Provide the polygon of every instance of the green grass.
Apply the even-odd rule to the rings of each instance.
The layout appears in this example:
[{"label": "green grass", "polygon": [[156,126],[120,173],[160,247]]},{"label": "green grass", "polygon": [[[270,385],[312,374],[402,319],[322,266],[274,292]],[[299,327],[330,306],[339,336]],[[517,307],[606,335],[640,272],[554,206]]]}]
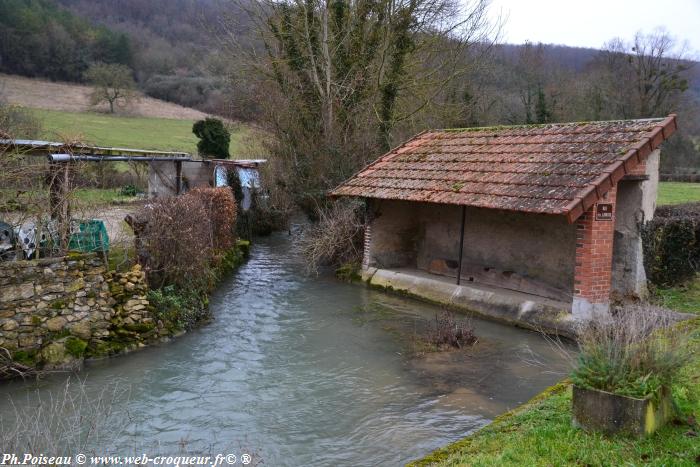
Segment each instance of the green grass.
[{"label": "green grass", "polygon": [[[193,121],[160,118],[119,116],[89,112],[78,113],[37,109],[30,110],[41,121],[43,128],[42,138],[50,140],[75,139],[94,145],[126,148],[181,151],[196,154],[197,137],[192,133]],[[239,124],[231,137],[230,152],[232,157],[249,155],[249,151],[254,150],[247,141],[251,135],[251,129]]]},{"label": "green grass", "polygon": [[700,277],[689,283],[678,287],[663,289],[657,289],[655,292],[657,299],[661,305],[671,309],[683,312],[690,313],[700,314]]},{"label": "green grass", "polygon": [[[700,317],[682,325],[690,331],[689,350],[694,357],[683,370],[681,384],[673,387],[674,400],[680,410],[677,419],[650,437],[639,439],[622,436],[608,436],[596,433],[589,433],[571,426],[571,384],[567,381],[554,386],[526,404],[497,418],[493,423],[472,435],[440,449],[417,461],[412,465],[529,466],[577,465],[682,466],[694,466],[700,463],[700,376]],[[700,276],[693,282],[683,287],[657,290],[658,301],[676,310],[700,314]]]},{"label": "green grass", "polygon": [[120,193],[120,189],[79,188],[75,190],[74,197],[79,204],[88,205],[98,205],[121,204],[127,203],[138,199],[137,197],[123,196]]},{"label": "green grass", "polygon": [[[77,188],[73,193],[74,200],[77,208],[82,208],[101,205],[124,204],[132,202],[138,199],[138,197],[122,196],[119,189],[81,188]],[[20,198],[21,204],[29,204],[33,206],[44,203],[48,203],[48,190],[42,190],[38,191],[30,190],[25,190]],[[16,190],[4,189],[0,188],[0,206],[2,206],[4,201],[17,198]]]},{"label": "green grass", "polygon": [[680,204],[690,202],[696,202],[700,201],[700,183],[668,182],[661,182],[659,185],[658,200],[658,205],[665,205]]},{"label": "green grass", "polygon": [[[459,441],[415,463],[416,465],[523,466],[550,466],[569,465],[592,466],[644,465],[665,466],[694,466],[700,453],[698,438],[685,433],[699,429],[682,422],[669,424],[654,435],[640,440],[623,437],[612,437],[583,431],[572,426],[570,413],[571,401],[571,387],[568,383],[556,386],[543,397],[530,402],[520,410],[506,414],[471,437]],[[695,342],[700,347],[700,338]]]}]

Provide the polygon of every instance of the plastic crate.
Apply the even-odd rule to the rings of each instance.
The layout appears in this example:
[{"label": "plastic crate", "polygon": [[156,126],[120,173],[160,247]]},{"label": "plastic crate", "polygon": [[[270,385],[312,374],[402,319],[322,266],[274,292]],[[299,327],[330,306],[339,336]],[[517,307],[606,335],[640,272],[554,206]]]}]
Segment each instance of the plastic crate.
[{"label": "plastic crate", "polygon": [[103,221],[98,219],[91,219],[89,220],[76,220],[77,228],[73,228],[69,241],[69,249],[74,251],[89,252],[109,251],[109,240],[107,230]]}]

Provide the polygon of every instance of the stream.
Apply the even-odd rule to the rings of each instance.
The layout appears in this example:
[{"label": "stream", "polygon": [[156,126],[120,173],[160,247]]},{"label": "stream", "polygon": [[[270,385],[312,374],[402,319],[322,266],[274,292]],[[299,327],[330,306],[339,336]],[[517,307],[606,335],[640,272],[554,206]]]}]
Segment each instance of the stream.
[{"label": "stream", "polygon": [[[479,341],[471,349],[442,352],[416,352],[416,343],[427,331],[440,307],[339,281],[329,273],[310,278],[304,274],[304,262],[293,250],[289,235],[281,233],[255,241],[249,261],[221,284],[210,300],[214,321],[168,343],[116,358],[88,363],[78,376],[87,394],[98,394],[105,388],[124,388],[128,394],[115,400],[113,409],[124,425],[93,446],[96,452],[107,454],[202,452],[215,454],[248,452],[265,465],[399,465],[420,457],[487,424],[494,417],[522,403],[564,377],[566,361],[545,338],[535,333],[459,314],[460,319],[470,319]],[[54,375],[39,381],[0,383],[0,417],[29,408],[64,388],[67,375]]]}]

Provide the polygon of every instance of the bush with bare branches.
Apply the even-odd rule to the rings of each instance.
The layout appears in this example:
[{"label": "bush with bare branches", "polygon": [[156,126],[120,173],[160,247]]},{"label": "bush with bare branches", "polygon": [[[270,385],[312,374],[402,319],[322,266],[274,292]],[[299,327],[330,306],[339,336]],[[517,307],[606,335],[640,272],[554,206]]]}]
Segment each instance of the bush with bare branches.
[{"label": "bush with bare branches", "polygon": [[446,309],[440,315],[436,314],[435,319],[435,326],[430,331],[428,337],[428,341],[440,350],[447,348],[461,348],[475,344],[477,340],[471,321],[459,321],[455,318],[455,314]]},{"label": "bush with bare branches", "polygon": [[364,209],[362,204],[354,201],[338,201],[326,208],[318,209],[319,221],[305,230],[301,235],[300,242],[301,250],[307,261],[308,272],[316,272],[320,266],[333,266],[337,267],[350,263],[359,265],[362,260],[364,232]]},{"label": "bush with bare branches", "polygon": [[0,139],[9,138],[34,138],[38,137],[42,130],[40,121],[27,110],[15,105],[10,105],[5,102],[0,89]]},{"label": "bush with bare branches", "polygon": [[95,449],[109,450],[125,428],[129,416],[115,410],[129,398],[128,390],[120,386],[106,386],[96,394],[89,391],[84,382],[76,378],[68,378],[60,390],[46,392],[38,389],[27,394],[29,404],[11,400],[11,409],[0,414],[0,444],[4,453],[32,453],[36,455],[65,456],[73,456],[77,453],[96,454]]},{"label": "bush with bare branches", "polygon": [[160,288],[166,285],[172,285],[185,290],[207,291],[215,278],[214,267],[222,255],[233,246],[236,215],[236,205],[231,191],[227,188],[202,188],[194,190],[182,196],[157,199],[142,209],[136,217],[142,227],[139,236],[140,259],[145,267],[151,287]]},{"label": "bush with bare branches", "polygon": [[217,252],[228,250],[233,247],[235,239],[235,227],[237,215],[237,208],[233,194],[231,190],[227,188],[220,188],[216,189],[206,188],[197,188],[188,192],[186,196],[195,197],[199,198],[203,205],[210,224],[209,229],[211,233],[210,244],[212,249]]},{"label": "bush with bare branches", "polygon": [[26,365],[13,359],[12,353],[7,349],[3,347],[0,347],[0,380],[9,379],[17,377],[25,377],[35,375],[37,370],[34,367]]}]

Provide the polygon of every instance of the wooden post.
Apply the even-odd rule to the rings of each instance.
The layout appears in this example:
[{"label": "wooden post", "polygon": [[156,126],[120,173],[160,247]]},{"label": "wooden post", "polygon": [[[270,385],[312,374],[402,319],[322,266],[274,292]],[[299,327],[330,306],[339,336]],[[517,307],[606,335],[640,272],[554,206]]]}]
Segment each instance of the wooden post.
[{"label": "wooden post", "polygon": [[103,262],[106,267],[109,268],[109,259],[108,252],[103,246],[103,239],[104,241],[102,230],[100,230],[99,233],[100,250],[101,250]]},{"label": "wooden post", "polygon": [[176,168],[176,193],[177,195],[181,194],[182,188],[182,161],[177,161],[175,162]]},{"label": "wooden post", "polygon": [[70,162],[62,162],[60,163],[50,163],[49,166],[50,173],[49,200],[50,213],[51,219],[56,222],[57,231],[59,234],[60,248],[65,251],[68,247],[70,230],[70,204],[68,199],[68,195],[70,188]]},{"label": "wooden post", "polygon": [[466,206],[462,206],[461,221],[460,234],[459,255],[458,262],[457,279],[456,284],[460,286],[461,279],[462,265],[463,259],[464,235],[466,212]]}]

